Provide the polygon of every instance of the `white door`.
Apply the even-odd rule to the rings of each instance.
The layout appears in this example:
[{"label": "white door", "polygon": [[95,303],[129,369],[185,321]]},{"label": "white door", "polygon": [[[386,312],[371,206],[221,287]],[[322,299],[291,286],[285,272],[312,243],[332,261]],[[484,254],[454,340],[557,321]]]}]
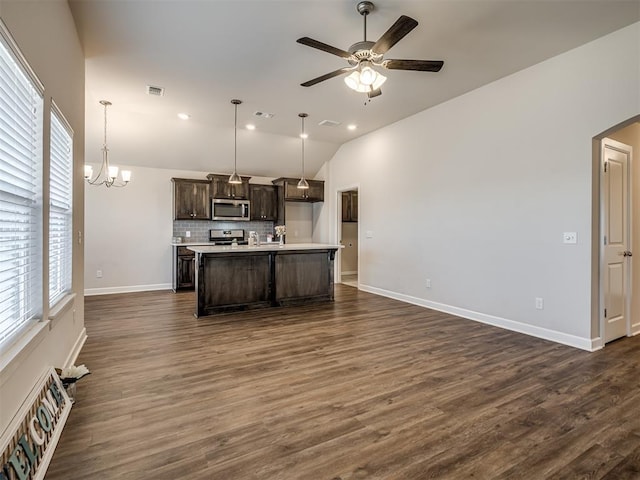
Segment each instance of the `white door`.
[{"label": "white door", "polygon": [[602,286],[604,341],[608,342],[629,334],[630,276],[630,213],[629,190],[628,185],[631,147],[609,139],[603,139],[602,144],[601,186],[602,198]]}]

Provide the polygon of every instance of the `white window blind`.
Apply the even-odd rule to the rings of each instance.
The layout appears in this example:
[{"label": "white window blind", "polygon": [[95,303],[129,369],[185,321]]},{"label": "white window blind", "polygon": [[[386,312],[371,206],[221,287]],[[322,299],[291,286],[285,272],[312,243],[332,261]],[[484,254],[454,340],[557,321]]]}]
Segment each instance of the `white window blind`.
[{"label": "white window blind", "polygon": [[0,346],[6,344],[42,314],[42,235],[41,231],[42,213],[41,183],[42,177],[42,156],[43,88],[32,73],[2,24],[0,22]]},{"label": "white window blind", "polygon": [[49,226],[49,302],[52,307],[63,295],[71,290],[72,280],[72,181],[73,159],[73,139],[71,129],[57,107],[53,106],[51,113],[50,154],[50,203]]}]

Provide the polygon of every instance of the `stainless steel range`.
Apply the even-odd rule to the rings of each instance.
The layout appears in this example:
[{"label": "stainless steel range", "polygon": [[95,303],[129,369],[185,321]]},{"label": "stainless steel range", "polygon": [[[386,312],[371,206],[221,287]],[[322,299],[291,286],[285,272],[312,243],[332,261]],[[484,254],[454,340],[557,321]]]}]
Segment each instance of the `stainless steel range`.
[{"label": "stainless steel range", "polygon": [[231,245],[235,239],[238,245],[245,245],[249,243],[244,237],[244,229],[229,230],[225,230],[211,229],[210,231],[209,240],[216,245]]}]

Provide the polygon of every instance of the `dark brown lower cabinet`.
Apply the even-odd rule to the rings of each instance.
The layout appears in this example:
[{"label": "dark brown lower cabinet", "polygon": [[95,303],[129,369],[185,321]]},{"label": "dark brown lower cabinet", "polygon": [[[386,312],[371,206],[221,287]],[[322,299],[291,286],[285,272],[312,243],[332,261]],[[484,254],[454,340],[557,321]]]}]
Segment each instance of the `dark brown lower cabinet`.
[{"label": "dark brown lower cabinet", "polygon": [[197,253],[196,291],[196,318],[226,311],[239,310],[334,300],[333,264],[336,248],[321,248],[312,250],[278,249],[263,251],[234,251],[210,253]]},{"label": "dark brown lower cabinet", "polygon": [[195,253],[187,248],[174,246],[173,249],[173,264],[172,287],[173,291],[184,289],[194,289],[195,285]]}]

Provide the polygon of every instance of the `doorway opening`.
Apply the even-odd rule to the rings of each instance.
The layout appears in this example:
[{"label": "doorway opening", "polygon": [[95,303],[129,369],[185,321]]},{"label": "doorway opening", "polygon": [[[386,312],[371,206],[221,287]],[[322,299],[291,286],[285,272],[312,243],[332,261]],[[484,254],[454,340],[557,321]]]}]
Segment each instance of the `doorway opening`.
[{"label": "doorway opening", "polygon": [[359,214],[358,187],[352,187],[338,191],[338,239],[343,248],[340,249],[340,283],[357,288],[359,284],[359,235],[358,220]]},{"label": "doorway opening", "polygon": [[640,116],[631,119],[605,132],[594,139],[594,215],[593,257],[596,270],[593,276],[594,284],[592,300],[592,325],[595,341],[593,347],[597,348],[622,337],[640,333],[640,262],[640,222],[634,222],[632,212],[640,211],[640,171],[632,162],[640,153]]}]

